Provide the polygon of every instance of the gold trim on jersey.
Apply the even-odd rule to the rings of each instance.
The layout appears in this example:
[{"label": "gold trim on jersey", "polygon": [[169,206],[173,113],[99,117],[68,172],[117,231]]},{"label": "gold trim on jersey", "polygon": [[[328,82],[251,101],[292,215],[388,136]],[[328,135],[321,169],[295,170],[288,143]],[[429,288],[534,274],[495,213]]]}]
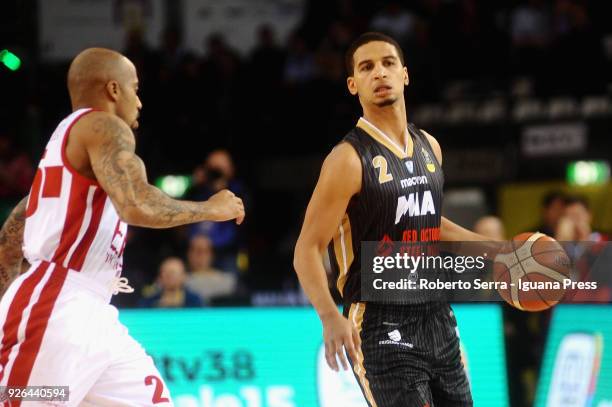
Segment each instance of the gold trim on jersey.
[{"label": "gold trim on jersey", "polygon": [[413,156],[414,150],[414,141],[410,132],[406,127],[406,131],[408,135],[407,146],[407,153],[400,148],[387,137],[383,136],[384,133],[373,125],[365,120],[364,118],[360,118],[358,121],[356,126],[360,128],[373,138],[378,142],[383,145],[393,153],[393,154],[402,159],[408,158]]},{"label": "gold trim on jersey", "polygon": [[[371,391],[368,379],[366,377],[366,371],[363,363],[364,359],[362,349],[358,349],[358,360],[353,360],[353,370],[358,378],[365,396],[371,407],[377,407],[376,401],[375,401]],[[357,329],[359,336],[361,336],[363,318],[366,307],[366,303],[360,302],[362,303],[353,303],[350,308],[348,317],[349,319]]]},{"label": "gold trim on jersey", "polygon": [[354,257],[352,237],[351,226],[348,214],[345,214],[340,225],[339,226],[337,232],[333,237],[334,251],[337,264],[339,269],[339,273],[336,284],[341,296],[343,296],[343,290],[347,280],[350,267],[351,267]]}]

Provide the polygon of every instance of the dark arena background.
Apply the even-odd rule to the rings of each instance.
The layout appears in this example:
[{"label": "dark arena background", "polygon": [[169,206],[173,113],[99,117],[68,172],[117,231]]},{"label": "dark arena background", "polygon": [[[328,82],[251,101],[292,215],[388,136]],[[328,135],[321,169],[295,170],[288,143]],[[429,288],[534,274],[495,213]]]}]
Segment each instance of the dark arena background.
[{"label": "dark arena background", "polygon": [[[10,0],[0,3],[0,217],[3,221],[17,202],[29,192],[38,160],[55,126],[72,111],[65,81],[70,60],[85,47],[102,46],[120,51],[134,62],[139,73],[142,108],[136,151],[146,164],[149,181],[173,197],[203,201],[221,188],[228,188],[245,201],[246,219],[244,225],[203,223],[167,230],[130,228],[122,270],[137,292],[113,297],[122,321],[155,360],[178,406],[231,407],[362,407],[367,405],[351,372],[336,374],[327,369],[322,351],[321,324],[300,287],[292,265],[294,247],[323,158],[355,124],[362,112],[357,100],[347,92],[344,53],[353,38],[366,31],[381,31],[397,39],[403,49],[411,81],[405,93],[409,120],[436,137],[444,151],[444,215],[467,228],[504,239],[536,229],[560,240],[606,242],[612,229],[610,162],[612,158],[612,29],[608,2],[591,0],[415,0],[411,1],[299,0]],[[596,304],[561,304],[543,312],[523,312],[499,302],[455,305],[464,357],[476,407],[612,407],[612,289],[606,288]],[[583,215],[580,227],[560,228],[576,205]]]}]

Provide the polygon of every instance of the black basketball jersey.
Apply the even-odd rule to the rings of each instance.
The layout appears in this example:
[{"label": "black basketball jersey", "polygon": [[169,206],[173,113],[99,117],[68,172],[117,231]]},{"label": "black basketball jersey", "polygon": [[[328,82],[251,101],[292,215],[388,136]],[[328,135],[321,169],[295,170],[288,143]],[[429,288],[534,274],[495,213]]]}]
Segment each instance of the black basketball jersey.
[{"label": "black basketball jersey", "polygon": [[398,241],[413,243],[435,244],[440,238],[441,212],[444,180],[442,170],[428,141],[426,135],[412,124],[408,124],[408,132],[412,140],[412,151],[405,151],[367,120],[361,118],[354,129],[347,134],[342,141],[351,144],[361,158],[362,170],[362,184],[360,192],[351,198],[344,217],[328,247],[332,268],[337,279],[336,284],[345,304],[361,301],[361,241],[387,242]]}]

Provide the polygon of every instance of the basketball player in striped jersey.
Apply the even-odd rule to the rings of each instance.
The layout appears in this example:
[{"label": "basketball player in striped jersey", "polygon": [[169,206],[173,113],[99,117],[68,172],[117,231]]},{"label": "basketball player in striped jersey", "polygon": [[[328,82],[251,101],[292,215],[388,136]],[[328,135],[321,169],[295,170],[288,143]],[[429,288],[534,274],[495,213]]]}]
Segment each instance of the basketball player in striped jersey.
[{"label": "basketball player in striped jersey", "polygon": [[[68,72],[68,85],[73,112],[59,124],[49,140],[37,170],[29,196],[18,205],[8,219],[0,235],[0,276],[3,287],[17,275],[24,256],[30,265],[28,271],[14,279],[0,301],[0,386],[69,386],[69,405],[96,406],[173,405],[167,389],[152,361],[119,321],[117,310],[109,304],[112,294],[134,291],[121,276],[122,260],[128,224],[154,228],[167,228],[205,220],[222,221],[235,219],[240,224],[245,216],[242,200],[225,189],[204,202],[176,201],[148,183],[143,162],[135,153],[135,137],[132,130],[137,128],[141,103],[138,96],[138,78],[134,65],[118,52],[93,47],[82,52],[73,61]],[[20,406],[19,400],[14,400],[11,406]]]},{"label": "basketball player in striped jersey", "polygon": [[[400,241],[435,245],[439,241],[482,241],[491,240],[460,227],[441,216],[443,179],[441,149],[435,138],[407,122],[404,89],[409,79],[402,52],[395,40],[380,33],[366,33],[356,39],[347,52],[348,90],[358,97],[364,112],[355,127],[331,152],[324,161],[318,181],[308,206],[303,225],[295,250],[294,266],[303,287],[322,321],[327,363],[333,369],[338,370],[338,359],[344,369],[348,368],[343,349],[345,349],[368,404],[373,407],[469,406],[473,404],[468,381],[461,362],[456,321],[448,303],[431,301],[415,296],[410,304],[390,304],[386,302],[366,302],[361,299],[361,241]],[[344,315],[339,313],[328,289],[321,253],[329,245],[330,256],[344,304]]]}]

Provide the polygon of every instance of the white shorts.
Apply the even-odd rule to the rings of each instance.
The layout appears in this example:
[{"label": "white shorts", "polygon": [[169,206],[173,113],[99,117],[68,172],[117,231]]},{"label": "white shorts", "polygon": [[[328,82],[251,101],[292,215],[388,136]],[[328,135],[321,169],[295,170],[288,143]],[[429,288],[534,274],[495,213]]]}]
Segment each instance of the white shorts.
[{"label": "white shorts", "polygon": [[129,335],[126,327],[119,322],[117,309],[108,303],[110,296],[106,287],[97,286],[95,281],[77,272],[70,271],[51,263],[42,262],[33,264],[31,268],[12,283],[0,302],[0,386],[18,387],[23,386],[69,386],[69,401],[65,403],[34,401],[4,403],[5,406],[173,406],[168,390],[151,358],[137,342]]}]

